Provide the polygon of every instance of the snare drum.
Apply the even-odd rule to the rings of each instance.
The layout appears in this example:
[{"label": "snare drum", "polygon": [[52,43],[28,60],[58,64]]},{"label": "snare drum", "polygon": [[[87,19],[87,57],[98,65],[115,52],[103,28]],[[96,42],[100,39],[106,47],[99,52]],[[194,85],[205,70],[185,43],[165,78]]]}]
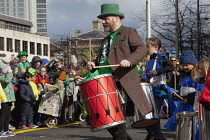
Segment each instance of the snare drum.
[{"label": "snare drum", "polygon": [[177,115],[177,127],[176,136],[176,140],[197,140],[197,138],[199,134],[198,119],[199,121],[198,117],[198,113],[194,112],[189,112],[183,111],[185,112],[178,112]]},{"label": "snare drum", "polygon": [[119,99],[118,93],[114,83],[113,78],[111,74],[105,74],[83,80],[81,86],[81,91],[87,112],[88,112],[91,129],[93,131],[98,131],[102,129],[107,128],[106,129],[126,122],[124,118],[121,106]]}]

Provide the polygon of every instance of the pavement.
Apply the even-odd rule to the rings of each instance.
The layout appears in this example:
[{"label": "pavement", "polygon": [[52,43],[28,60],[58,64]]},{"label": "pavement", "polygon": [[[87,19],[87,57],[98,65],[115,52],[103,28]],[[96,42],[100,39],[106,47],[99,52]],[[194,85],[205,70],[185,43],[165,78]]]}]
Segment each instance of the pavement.
[{"label": "pavement", "polygon": [[[76,122],[74,123],[63,125],[59,125],[53,128],[44,127],[40,128],[31,129],[25,130],[18,129],[13,132],[17,135],[14,137],[9,137],[5,139],[7,140],[34,140],[70,140],[112,140],[112,138],[106,129],[101,130],[93,133],[90,130],[89,126],[87,126],[86,122]],[[135,140],[144,140],[147,134],[146,130],[143,128],[139,129],[135,129],[128,126],[127,129],[128,134]],[[175,140],[176,134],[174,131],[167,130],[162,127],[162,131],[163,135],[168,139],[166,140]],[[161,119],[161,126],[163,126],[167,121],[167,119]]]}]

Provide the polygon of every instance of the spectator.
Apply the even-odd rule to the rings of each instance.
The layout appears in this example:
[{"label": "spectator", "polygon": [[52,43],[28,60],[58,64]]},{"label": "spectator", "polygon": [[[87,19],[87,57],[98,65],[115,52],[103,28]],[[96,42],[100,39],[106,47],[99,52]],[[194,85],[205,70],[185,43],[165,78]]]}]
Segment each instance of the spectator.
[{"label": "spectator", "polygon": [[42,59],[42,65],[47,66],[49,64],[49,60],[47,59]]},{"label": "spectator", "polygon": [[11,82],[12,76],[12,71],[10,67],[2,62],[0,62],[0,82],[5,93],[6,99],[7,100],[1,103],[0,116],[0,138],[3,137],[15,136],[15,134],[10,131],[9,130],[9,123],[11,114],[11,110],[10,110],[12,106],[14,106],[15,99],[14,90],[10,90],[13,89],[12,80]]},{"label": "spectator", "polygon": [[23,75],[26,71],[27,68],[31,67],[29,61],[28,63],[27,58],[28,54],[26,52],[22,51],[20,52],[19,52],[17,57],[19,58],[20,62],[18,64],[18,69],[19,67],[18,73],[18,77],[19,79],[23,79]]},{"label": "spectator", "polygon": [[37,70],[38,73],[40,66],[41,68],[42,60],[39,56],[34,56],[32,59],[31,63],[31,67]]},{"label": "spectator", "polygon": [[35,98],[31,85],[29,83],[32,79],[33,75],[31,73],[27,72],[25,72],[24,75],[23,80],[20,80],[20,98],[22,102],[21,103],[21,122],[22,124],[20,128],[24,129],[33,128],[34,128],[33,123],[33,116],[32,118],[33,110],[33,104],[36,98]]}]

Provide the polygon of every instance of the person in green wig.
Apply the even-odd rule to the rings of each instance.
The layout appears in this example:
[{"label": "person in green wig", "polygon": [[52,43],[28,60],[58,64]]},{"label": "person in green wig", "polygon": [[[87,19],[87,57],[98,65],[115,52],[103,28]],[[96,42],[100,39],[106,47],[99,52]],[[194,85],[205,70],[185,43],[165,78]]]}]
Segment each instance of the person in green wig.
[{"label": "person in green wig", "polygon": [[24,51],[22,51],[18,53],[17,57],[19,58],[20,62],[18,64],[18,69],[19,69],[18,73],[18,77],[19,79],[23,79],[23,75],[26,71],[26,69],[31,67],[29,62],[27,60],[28,54]]},{"label": "person in green wig", "polygon": [[[93,72],[98,70],[99,74],[103,74],[112,73],[114,77],[116,85],[118,89],[124,98],[125,102],[122,106],[124,116],[134,116],[134,109],[133,102],[137,108],[138,108],[142,115],[148,114],[152,110],[150,105],[144,92],[139,83],[139,79],[138,72],[136,66],[139,61],[143,60],[147,53],[147,50],[136,30],[132,28],[123,26],[121,22],[125,15],[119,11],[119,5],[115,3],[101,4],[101,14],[97,17],[102,20],[102,23],[105,31],[110,32],[110,35],[104,38],[99,49],[99,54],[96,59],[95,63],[91,62],[88,62],[87,68]],[[122,123],[107,129],[112,136],[114,140],[123,140],[132,139],[126,132],[126,123]],[[110,67],[95,69],[95,65],[103,66],[104,65],[113,65],[115,64],[119,64],[119,67]]]}]

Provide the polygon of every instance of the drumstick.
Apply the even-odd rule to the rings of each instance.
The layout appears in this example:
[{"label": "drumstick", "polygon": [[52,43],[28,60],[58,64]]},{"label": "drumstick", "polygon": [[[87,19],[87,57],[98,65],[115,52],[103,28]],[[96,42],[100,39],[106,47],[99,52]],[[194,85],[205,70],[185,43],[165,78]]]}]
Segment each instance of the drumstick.
[{"label": "drumstick", "polygon": [[114,65],[110,65],[98,66],[93,67],[95,68],[99,68],[112,67],[120,66],[120,64],[115,64]]},{"label": "drumstick", "polygon": [[91,38],[89,38],[89,62],[91,62]]},{"label": "drumstick", "polygon": [[176,93],[177,92],[172,91],[176,96],[182,100],[184,99]]}]

